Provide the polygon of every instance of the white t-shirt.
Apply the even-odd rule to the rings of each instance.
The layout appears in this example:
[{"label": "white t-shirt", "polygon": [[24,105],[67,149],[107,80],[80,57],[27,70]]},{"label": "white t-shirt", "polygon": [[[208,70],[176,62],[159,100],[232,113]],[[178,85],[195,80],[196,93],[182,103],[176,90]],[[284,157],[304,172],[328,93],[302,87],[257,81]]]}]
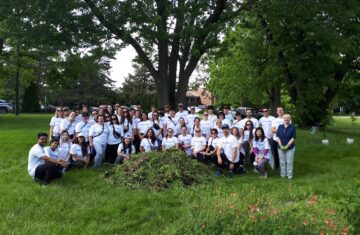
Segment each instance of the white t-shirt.
[{"label": "white t-shirt", "polygon": [[148,115],[148,119],[151,120],[152,120],[153,117],[152,116],[153,112],[149,112]]},{"label": "white t-shirt", "polygon": [[241,145],[240,149],[237,150],[244,155],[245,155],[245,150],[243,146],[244,140],[243,142],[243,137],[239,137],[241,138],[237,139],[238,143],[238,145]]},{"label": "white t-shirt", "polygon": [[268,150],[266,156],[264,156],[265,158],[270,159],[271,157],[271,152],[270,150],[271,148],[267,138],[264,138],[264,141],[259,141],[261,140],[255,141],[255,138],[252,143],[253,143],[253,148],[257,148],[259,150],[259,154],[263,155],[262,154],[262,151],[266,149]]},{"label": "white t-shirt", "polygon": [[259,121],[255,118],[252,117],[251,119],[245,118],[241,120],[241,126],[244,130],[245,128],[245,126],[246,122],[250,120],[251,121],[252,121],[254,129],[255,128],[259,127]]},{"label": "white t-shirt", "polygon": [[[178,135],[182,135],[181,134],[182,125],[181,127],[180,124],[177,124],[175,133]],[[190,129],[188,125],[186,126],[187,132],[188,133],[190,133]]]},{"label": "white t-shirt", "polygon": [[191,113],[187,115],[187,123],[189,126],[193,126],[194,122],[194,120],[197,116],[198,117],[200,116],[197,114],[191,114]]},{"label": "white t-shirt", "polygon": [[79,114],[75,119],[75,125],[82,121],[82,114]]},{"label": "white t-shirt", "polygon": [[[82,149],[81,151],[81,146],[77,144],[73,144],[71,147],[70,154],[75,155],[79,158],[83,160],[83,161],[87,160],[87,156],[83,156]],[[90,150],[89,147],[88,147],[87,151],[89,154]]]},{"label": "white t-shirt", "polygon": [[223,125],[226,124],[230,127],[229,128],[231,127],[231,121],[228,119],[226,118],[222,120],[222,123]]},{"label": "white t-shirt", "polygon": [[275,118],[273,116],[269,116],[267,117],[261,117],[259,121],[260,126],[263,128],[265,135],[265,137],[269,139],[272,138],[273,134],[272,135],[272,130],[271,125],[272,127],[272,122]]},{"label": "white t-shirt", "polygon": [[130,148],[127,148],[125,151],[123,143],[121,143],[118,148],[117,152],[118,154],[121,153],[128,155],[131,154],[135,154],[136,153],[134,145],[131,145],[131,153],[130,152]]},{"label": "white t-shirt", "polygon": [[222,128],[216,127],[215,128],[218,132],[218,138],[222,138],[224,136]]},{"label": "white t-shirt", "polygon": [[200,127],[202,131],[203,135],[207,136],[206,137],[206,139],[209,139],[210,137],[212,127],[213,129],[214,124],[209,120],[201,120],[200,123]]},{"label": "white t-shirt", "polygon": [[182,116],[184,119],[186,124],[187,122],[187,116],[189,115],[188,111],[184,110],[182,112],[178,111],[175,115],[176,119],[179,120]]},{"label": "white t-shirt", "polygon": [[233,114],[229,112],[228,114],[225,114],[225,119],[227,119],[232,123],[234,120]]},{"label": "white t-shirt", "polygon": [[239,132],[241,128],[243,128],[242,124],[242,120],[235,120],[232,125],[232,127],[234,127],[238,128]]},{"label": "white t-shirt", "polygon": [[[197,152],[201,150],[204,147],[206,147],[206,141],[205,137],[202,136],[198,137],[196,136],[192,138],[191,146],[193,150]],[[203,150],[205,150],[204,148]]]},{"label": "white t-shirt", "polygon": [[[284,119],[281,117],[282,118],[279,117],[275,118],[272,122],[272,126],[271,124],[272,129],[274,126],[276,129],[277,130],[279,126],[280,125],[284,124]],[[273,135],[273,140],[277,141],[276,131]]]},{"label": "white t-shirt", "polygon": [[141,142],[140,146],[144,148],[145,152],[151,152],[153,149],[154,148],[156,149],[158,147],[158,143],[156,139],[154,143],[152,143],[151,139],[145,138],[143,138]]},{"label": "white t-shirt", "polygon": [[[107,144],[111,145],[120,144],[121,140],[122,142],[122,136],[123,138],[124,134],[123,126],[119,124],[111,125],[109,122],[108,124],[109,134],[107,140]],[[118,138],[117,139],[114,135],[114,128],[116,132],[120,134],[120,137]]]},{"label": "white t-shirt", "polygon": [[60,131],[62,131],[67,130],[69,134],[70,135],[74,135],[75,133],[75,121],[71,122],[66,118],[64,119],[62,119],[60,123]]},{"label": "white t-shirt", "polygon": [[239,151],[237,151],[238,145],[238,141],[234,136],[230,135],[228,135],[228,137],[223,136],[220,140],[218,145],[219,147],[229,160],[232,161],[232,153],[234,148],[236,148],[236,156],[234,162],[235,163],[237,163],[239,160]]},{"label": "white t-shirt", "polygon": [[81,121],[77,123],[75,127],[75,131],[76,133],[80,133],[84,134],[85,140],[86,141],[88,141],[89,131],[89,130],[92,125],[89,121],[86,123],[82,121]]},{"label": "white t-shirt", "polygon": [[180,143],[184,146],[182,147],[191,147],[192,137],[190,134],[186,134],[184,137],[181,133],[178,137],[179,143]]},{"label": "white t-shirt", "polygon": [[63,160],[68,162],[69,161],[69,157],[71,146],[72,145],[70,141],[68,142],[60,143],[58,149],[59,150],[58,159],[63,159]]},{"label": "white t-shirt", "polygon": [[209,114],[208,117],[208,121],[209,119],[214,126],[215,126],[217,120],[217,116],[214,114]]},{"label": "white t-shirt", "polygon": [[152,128],[153,124],[153,122],[149,120],[145,121],[142,121],[138,123],[138,127],[140,135],[141,134],[146,134],[147,131]]},{"label": "white t-shirt", "polygon": [[176,127],[178,123],[178,119],[176,117],[172,118],[169,115],[165,122],[166,124],[166,129],[165,133],[167,130],[167,129],[171,128],[173,131],[174,132],[173,135],[177,135],[178,133],[177,134],[177,129]]},{"label": "white t-shirt", "polygon": [[107,139],[109,131],[107,126],[106,124],[102,125],[101,125],[97,123],[93,125],[92,125],[89,130],[89,136],[92,136],[93,138],[93,142],[98,142],[96,143],[104,144],[104,146],[107,142]]},{"label": "white t-shirt", "polygon": [[54,151],[49,147],[51,146],[48,146],[44,148],[45,154],[50,157],[56,160],[58,160],[59,152],[58,148],[57,147]]},{"label": "white t-shirt", "polygon": [[[244,142],[248,141],[250,136],[249,137],[250,131],[248,130],[244,130],[244,134],[243,141]],[[255,127],[252,131],[252,138],[256,137],[255,136]]]},{"label": "white t-shirt", "polygon": [[[163,129],[163,125],[164,126],[162,121],[155,120],[154,119],[152,128],[155,134],[156,137],[157,135],[157,139],[162,140],[162,134],[161,130]],[[154,126],[155,122],[159,127],[159,129],[155,129]]]},{"label": "white t-shirt", "polygon": [[45,164],[45,161],[41,158],[47,155],[45,153],[43,146],[42,148],[39,144],[35,144],[30,150],[29,152],[28,159],[28,172],[30,176],[34,178],[35,176],[35,171],[38,166],[41,165]]},{"label": "white t-shirt", "polygon": [[59,137],[61,133],[60,128],[60,124],[62,120],[62,118],[60,117],[54,117],[56,116],[52,117],[49,125],[53,127],[53,136],[58,137]]},{"label": "white t-shirt", "polygon": [[178,145],[179,143],[179,141],[177,137],[172,136],[171,138],[167,137],[169,138],[164,138],[162,142],[162,146],[166,147],[164,148],[166,149],[175,148],[177,143]]},{"label": "white t-shirt", "polygon": [[208,146],[213,146],[215,149],[217,147],[220,141],[220,138],[216,138],[210,137],[208,141]]},{"label": "white t-shirt", "polygon": [[[193,126],[195,125],[191,126],[190,132],[189,132],[191,136],[192,134],[193,138],[196,134],[196,129],[198,128],[202,129],[201,128],[200,123],[199,126]],[[203,134],[202,130],[201,130],[201,134]]]},{"label": "white t-shirt", "polygon": [[[123,124],[122,122],[123,130],[123,135],[125,136],[129,135],[131,138],[133,133],[133,128],[137,128],[136,127],[135,125],[137,124],[133,125],[135,123],[134,119],[132,119],[132,123],[127,120],[129,119],[124,119]],[[128,128],[128,129],[126,132],[125,129]]]},{"label": "white t-shirt", "polygon": [[[138,127],[138,123],[142,120],[139,118],[133,117],[132,120],[132,125],[134,129],[137,129]],[[124,121],[124,124],[127,120],[126,118]]]}]

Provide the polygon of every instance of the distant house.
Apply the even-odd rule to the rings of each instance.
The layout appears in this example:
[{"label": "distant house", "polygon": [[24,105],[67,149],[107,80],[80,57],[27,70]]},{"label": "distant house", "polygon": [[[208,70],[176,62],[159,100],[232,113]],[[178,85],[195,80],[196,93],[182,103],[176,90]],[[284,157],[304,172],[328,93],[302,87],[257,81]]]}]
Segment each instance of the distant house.
[{"label": "distant house", "polygon": [[212,93],[201,88],[199,88],[196,90],[187,91],[186,96],[187,101],[187,105],[190,106],[207,105],[205,106],[212,105],[214,102],[214,97],[210,94]]}]

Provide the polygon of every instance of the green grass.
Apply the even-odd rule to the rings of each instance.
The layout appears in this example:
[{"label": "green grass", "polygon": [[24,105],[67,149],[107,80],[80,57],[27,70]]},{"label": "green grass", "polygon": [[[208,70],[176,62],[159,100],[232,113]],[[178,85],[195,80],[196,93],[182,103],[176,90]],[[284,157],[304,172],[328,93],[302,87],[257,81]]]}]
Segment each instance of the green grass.
[{"label": "green grass", "polygon": [[[49,115],[22,115],[18,118],[11,115],[0,115],[0,234],[7,234],[226,234],[321,234],[341,234],[345,231],[349,234],[359,234],[360,194],[359,168],[360,158],[360,146],[359,119],[352,125],[350,119],[336,119],[334,124],[327,133],[330,145],[321,145],[322,131],[310,136],[309,130],[298,130],[293,181],[281,179],[277,171],[271,171],[267,180],[260,179],[253,173],[233,178],[220,177],[211,184],[198,187],[170,189],[164,192],[130,191],[120,187],[115,187],[105,181],[102,175],[107,168],[71,171],[60,180],[45,188],[33,183],[27,172],[28,151],[36,141],[36,133],[40,131],[48,131]],[[352,137],[356,142],[352,145],[345,145],[346,137]]]}]

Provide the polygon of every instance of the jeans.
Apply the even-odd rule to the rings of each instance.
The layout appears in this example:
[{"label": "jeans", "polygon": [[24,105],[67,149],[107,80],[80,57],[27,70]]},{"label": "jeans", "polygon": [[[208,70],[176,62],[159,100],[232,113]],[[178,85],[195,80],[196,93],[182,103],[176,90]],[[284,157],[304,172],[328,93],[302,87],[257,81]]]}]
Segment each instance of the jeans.
[{"label": "jeans", "polygon": [[287,177],[290,179],[292,179],[293,175],[293,163],[294,159],[295,147],[294,148],[289,150],[283,151],[279,149],[278,150],[279,157],[280,163],[280,176],[283,177]]},{"label": "jeans", "polygon": [[266,163],[270,160],[268,159],[264,157],[264,158],[261,159],[259,163],[255,166],[255,169],[259,171],[260,175],[264,176],[265,174],[265,167]]},{"label": "jeans", "polygon": [[93,147],[95,148],[96,152],[96,154],[94,158],[94,167],[97,167],[101,166],[103,157],[105,152],[106,144],[106,143],[104,144],[96,142],[93,142]]}]

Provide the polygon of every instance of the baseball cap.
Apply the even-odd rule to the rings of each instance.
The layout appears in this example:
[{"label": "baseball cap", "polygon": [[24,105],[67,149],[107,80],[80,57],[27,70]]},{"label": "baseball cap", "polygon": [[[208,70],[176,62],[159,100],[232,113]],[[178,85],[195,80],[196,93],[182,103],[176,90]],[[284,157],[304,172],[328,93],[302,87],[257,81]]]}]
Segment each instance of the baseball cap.
[{"label": "baseball cap", "polygon": [[79,137],[85,137],[83,133],[79,133],[78,136]]},{"label": "baseball cap", "polygon": [[178,106],[179,107],[184,107],[183,103],[179,103]]},{"label": "baseball cap", "polygon": [[223,124],[222,127],[222,129],[229,129],[229,125],[225,124]]}]

